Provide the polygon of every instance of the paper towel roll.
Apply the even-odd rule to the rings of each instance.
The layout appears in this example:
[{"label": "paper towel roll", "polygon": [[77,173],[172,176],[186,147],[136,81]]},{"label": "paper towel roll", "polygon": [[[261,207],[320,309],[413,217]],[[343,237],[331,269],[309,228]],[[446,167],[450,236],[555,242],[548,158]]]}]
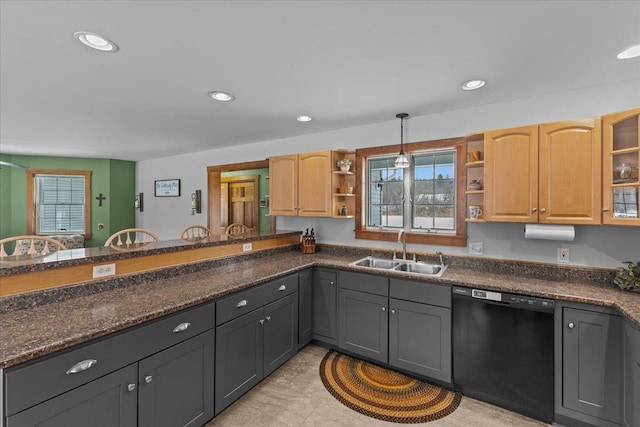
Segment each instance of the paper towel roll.
[{"label": "paper towel roll", "polygon": [[530,239],[561,240],[559,241],[573,241],[575,237],[575,229],[573,225],[553,225],[531,224],[525,224],[525,238]]}]

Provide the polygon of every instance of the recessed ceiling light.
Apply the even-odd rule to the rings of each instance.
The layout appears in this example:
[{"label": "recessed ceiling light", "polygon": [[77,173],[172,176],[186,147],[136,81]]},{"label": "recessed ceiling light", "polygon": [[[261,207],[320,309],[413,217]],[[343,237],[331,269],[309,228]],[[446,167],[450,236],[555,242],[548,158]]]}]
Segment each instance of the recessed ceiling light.
[{"label": "recessed ceiling light", "polygon": [[311,117],[307,115],[301,115],[296,117],[296,120],[300,122],[309,122],[313,120],[312,117]]},{"label": "recessed ceiling light", "polygon": [[635,45],[628,48],[619,53],[618,52],[617,58],[620,59],[629,59],[634,58],[640,56],[640,43],[639,45]]},{"label": "recessed ceiling light", "polygon": [[79,31],[73,34],[77,39],[85,45],[94,49],[99,50],[105,52],[116,52],[118,49],[117,45],[113,42],[109,40],[104,37],[94,33],[83,31]]},{"label": "recessed ceiling light", "polygon": [[470,90],[474,90],[478,89],[482,87],[486,84],[486,80],[477,79],[473,79],[475,80],[470,80],[465,82],[461,84],[461,88],[468,91]]},{"label": "recessed ceiling light", "polygon": [[208,95],[216,101],[227,102],[234,100],[235,98],[234,96],[228,93],[220,91],[213,91],[208,93]]}]

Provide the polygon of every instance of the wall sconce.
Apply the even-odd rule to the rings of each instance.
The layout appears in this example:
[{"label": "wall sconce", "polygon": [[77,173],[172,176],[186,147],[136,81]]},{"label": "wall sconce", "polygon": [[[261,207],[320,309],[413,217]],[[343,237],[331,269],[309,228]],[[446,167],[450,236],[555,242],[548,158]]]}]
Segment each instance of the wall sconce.
[{"label": "wall sconce", "polygon": [[191,194],[191,203],[192,215],[195,215],[195,213],[200,213],[202,212],[201,205],[201,190],[195,190],[195,192]]},{"label": "wall sconce", "polygon": [[143,199],[143,194],[142,192],[135,196],[134,206],[137,211],[142,212],[143,212],[144,202],[143,203],[144,197]]}]

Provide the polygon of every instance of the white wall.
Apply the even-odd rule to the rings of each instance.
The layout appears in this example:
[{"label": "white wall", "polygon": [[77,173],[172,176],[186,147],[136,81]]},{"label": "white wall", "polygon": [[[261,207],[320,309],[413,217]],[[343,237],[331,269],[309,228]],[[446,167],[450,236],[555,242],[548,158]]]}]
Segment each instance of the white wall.
[{"label": "white wall", "polygon": [[[138,162],[137,171],[137,192],[145,192],[145,212],[137,214],[137,225],[154,231],[163,239],[175,239],[183,228],[192,224],[206,224],[207,166],[257,160],[276,155],[335,148],[351,149],[398,143],[398,121],[392,111],[388,122],[290,138]],[[478,131],[547,122],[598,116],[640,106],[640,79],[626,83],[492,104],[479,107],[409,118],[406,123],[407,141],[411,142],[460,136]],[[484,242],[484,256],[499,258],[546,262],[556,262],[556,248],[565,247],[570,249],[571,264],[607,267],[617,267],[621,261],[640,259],[640,228],[603,226],[577,226],[575,242],[563,242],[524,240],[523,224],[468,224],[469,242]],[[312,227],[316,228],[320,242],[360,246],[398,248],[399,244],[355,240],[354,235],[354,220],[278,217],[278,228],[298,230]],[[181,178],[182,194],[179,198],[153,198],[154,179]],[[190,194],[196,189],[203,190],[203,213],[191,217]],[[445,253],[467,253],[466,248],[437,247],[421,245],[409,245],[409,249],[424,252],[441,250]]]}]

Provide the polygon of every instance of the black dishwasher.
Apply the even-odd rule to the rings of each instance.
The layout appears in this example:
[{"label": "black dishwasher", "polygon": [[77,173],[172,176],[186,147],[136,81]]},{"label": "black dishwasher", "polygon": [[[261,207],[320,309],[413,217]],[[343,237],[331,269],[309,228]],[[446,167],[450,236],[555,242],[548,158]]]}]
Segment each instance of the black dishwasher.
[{"label": "black dishwasher", "polygon": [[554,305],[553,300],[453,286],[453,375],[455,387],[465,395],[485,401],[548,423],[553,422],[554,406]]}]

